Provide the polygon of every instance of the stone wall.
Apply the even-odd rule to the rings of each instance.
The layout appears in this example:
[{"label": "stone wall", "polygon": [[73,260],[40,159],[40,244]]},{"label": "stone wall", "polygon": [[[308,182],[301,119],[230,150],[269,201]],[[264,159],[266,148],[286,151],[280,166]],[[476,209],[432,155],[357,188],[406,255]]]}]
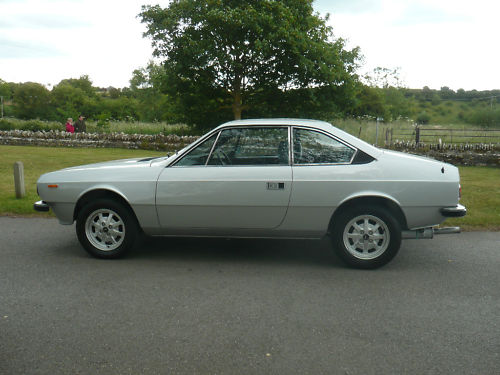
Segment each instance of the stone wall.
[{"label": "stone wall", "polygon": [[195,141],[199,137],[191,136],[163,135],[161,134],[151,135],[115,133],[104,134],[96,133],[70,133],[59,131],[36,132],[17,130],[0,131],[0,144],[7,145],[30,145],[39,146],[62,147],[117,148],[176,151]]},{"label": "stone wall", "polygon": [[[199,137],[193,136],[161,135],[163,134],[150,135],[115,133],[104,134],[94,133],[79,133],[73,134],[60,131],[37,132],[17,130],[0,131],[0,144],[7,145],[26,145],[59,147],[122,148],[135,149],[158,150],[172,152],[180,149],[195,141]],[[435,145],[417,144],[409,142],[398,142],[385,147],[387,148],[413,154],[418,154],[457,165],[472,166],[489,166],[500,167],[500,149],[498,144],[466,145]]]},{"label": "stone wall", "polygon": [[416,144],[413,142],[398,142],[385,147],[385,148],[412,154],[417,154],[456,165],[467,166],[487,166],[500,167],[500,144],[426,144],[422,143]]}]

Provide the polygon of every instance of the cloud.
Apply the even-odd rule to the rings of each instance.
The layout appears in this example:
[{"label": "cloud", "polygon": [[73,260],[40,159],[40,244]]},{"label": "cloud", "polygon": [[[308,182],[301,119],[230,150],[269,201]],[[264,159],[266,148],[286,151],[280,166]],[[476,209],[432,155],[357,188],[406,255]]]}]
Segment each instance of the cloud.
[{"label": "cloud", "polygon": [[404,9],[401,15],[394,23],[396,25],[409,25],[432,24],[463,22],[470,20],[465,14],[460,14],[446,9],[439,8],[429,4],[416,3],[412,3]]},{"label": "cloud", "polygon": [[74,18],[72,19],[66,15],[60,14],[39,14],[41,13],[33,14],[25,14],[14,14],[1,20],[0,21],[0,29],[11,29],[15,28],[30,29],[58,29],[79,28],[90,27],[93,23],[83,20]]},{"label": "cloud", "polygon": [[343,13],[348,14],[355,13],[359,14],[372,12],[380,10],[382,7],[382,0],[334,0],[336,1],[328,0],[315,0],[313,4],[315,10],[324,13]]},{"label": "cloud", "polygon": [[60,56],[66,55],[60,50],[50,45],[38,42],[15,40],[0,38],[0,44],[3,48],[0,48],[0,59],[32,58],[40,58]]}]

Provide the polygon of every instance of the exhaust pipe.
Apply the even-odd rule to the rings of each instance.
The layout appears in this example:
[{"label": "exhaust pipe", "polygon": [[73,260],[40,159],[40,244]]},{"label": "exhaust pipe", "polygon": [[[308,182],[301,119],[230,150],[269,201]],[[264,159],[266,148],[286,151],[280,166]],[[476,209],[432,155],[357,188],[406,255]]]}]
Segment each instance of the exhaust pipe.
[{"label": "exhaust pipe", "polygon": [[435,233],[437,235],[444,234],[451,234],[460,233],[461,231],[460,227],[448,227],[438,228],[428,227],[430,228],[425,228],[414,230],[408,230],[402,231],[402,239],[432,239]]},{"label": "exhaust pipe", "polygon": [[441,228],[438,228],[434,229],[434,234],[438,235],[441,234],[452,234],[461,233],[461,228],[459,227],[445,227]]}]

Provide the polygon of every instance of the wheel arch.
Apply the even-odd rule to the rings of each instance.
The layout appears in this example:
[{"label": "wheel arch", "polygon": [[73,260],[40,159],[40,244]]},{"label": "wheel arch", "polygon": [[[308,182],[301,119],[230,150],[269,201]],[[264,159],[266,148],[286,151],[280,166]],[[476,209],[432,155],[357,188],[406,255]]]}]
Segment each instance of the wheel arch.
[{"label": "wheel arch", "polygon": [[73,220],[75,220],[82,209],[86,204],[94,200],[99,199],[105,198],[114,200],[118,202],[128,209],[133,216],[139,228],[140,226],[136,215],[132,207],[128,201],[123,195],[116,191],[106,187],[99,187],[87,191],[79,197],[75,206],[73,214]]},{"label": "wheel arch", "polygon": [[407,229],[407,222],[406,217],[398,202],[395,200],[387,196],[377,195],[365,195],[361,196],[351,197],[342,202],[335,210],[330,218],[329,227],[329,232],[332,229],[336,219],[345,211],[353,207],[362,206],[378,206],[383,207],[389,211],[400,224],[402,230]]}]

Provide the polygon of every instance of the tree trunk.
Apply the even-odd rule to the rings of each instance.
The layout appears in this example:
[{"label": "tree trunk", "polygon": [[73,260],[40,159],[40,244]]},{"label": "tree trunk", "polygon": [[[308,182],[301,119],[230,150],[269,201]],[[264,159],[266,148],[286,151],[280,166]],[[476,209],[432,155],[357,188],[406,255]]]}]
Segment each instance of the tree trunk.
[{"label": "tree trunk", "polygon": [[242,105],[242,99],[240,89],[239,91],[239,88],[232,93],[233,101],[232,107],[235,121],[236,120],[240,120],[241,119]]}]

